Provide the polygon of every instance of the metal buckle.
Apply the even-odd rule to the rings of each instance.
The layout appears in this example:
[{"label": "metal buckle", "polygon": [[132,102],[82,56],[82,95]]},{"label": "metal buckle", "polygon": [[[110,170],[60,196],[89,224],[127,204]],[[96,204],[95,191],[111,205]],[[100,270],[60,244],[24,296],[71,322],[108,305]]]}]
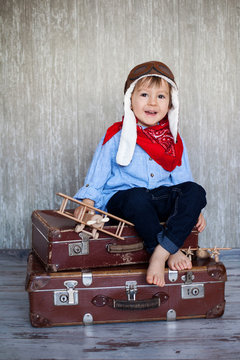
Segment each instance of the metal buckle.
[{"label": "metal buckle", "polygon": [[176,319],[176,311],[173,309],[169,309],[167,313],[167,321],[175,321]]},{"label": "metal buckle", "polygon": [[83,324],[86,325],[91,325],[93,322],[93,318],[92,314],[88,313],[86,313],[83,317]]},{"label": "metal buckle", "polygon": [[176,282],[178,278],[178,271],[172,270],[169,269],[168,272],[168,277],[170,282]]},{"label": "metal buckle", "polygon": [[84,286],[90,286],[92,283],[93,279],[92,274],[91,272],[83,271],[82,272],[82,282]]},{"label": "metal buckle", "polygon": [[79,233],[79,236],[82,240],[80,242],[74,243],[70,243],[68,246],[69,256],[73,256],[88,255],[89,253],[89,238],[90,238],[87,234],[81,233]]},{"label": "metal buckle", "polygon": [[137,286],[137,281],[126,281],[126,284],[125,282],[127,297],[128,301],[134,301],[136,300]]},{"label": "metal buckle", "polygon": [[181,288],[181,295],[182,299],[188,299],[199,298],[203,298],[204,296],[204,284],[192,284],[188,285],[182,285]]},{"label": "metal buckle", "polygon": [[78,303],[78,291],[73,289],[77,286],[78,282],[73,280],[69,280],[64,282],[64,286],[68,289],[66,290],[54,291],[54,305],[59,306],[65,305],[63,306],[70,305],[77,305]]},{"label": "metal buckle", "polygon": [[192,271],[188,271],[187,274],[182,276],[181,278],[184,282],[186,284],[192,284],[192,280],[193,281],[195,277]]}]

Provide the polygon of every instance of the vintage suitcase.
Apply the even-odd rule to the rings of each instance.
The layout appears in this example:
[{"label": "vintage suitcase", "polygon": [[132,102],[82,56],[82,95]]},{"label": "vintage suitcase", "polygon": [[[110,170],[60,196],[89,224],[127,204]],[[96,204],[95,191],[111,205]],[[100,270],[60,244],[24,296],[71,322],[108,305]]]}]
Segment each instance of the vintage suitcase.
[{"label": "vintage suitcase", "polygon": [[147,284],[145,280],[146,272],[146,264],[138,265],[81,271],[46,273],[41,263],[34,254],[30,254],[28,261],[28,266],[26,282],[26,289],[29,293],[30,313],[30,320],[33,327],[47,327],[61,325],[67,325],[104,323],[167,320],[194,318],[209,318],[220,317],[224,312],[225,302],[224,295],[226,272],[224,265],[220,262],[216,262],[210,258],[201,261],[201,266],[195,263],[191,271],[170,271],[165,268],[165,278],[166,284],[163,288]]},{"label": "vintage suitcase", "polygon": [[[122,232],[123,240],[117,239],[100,231],[98,239],[94,239],[85,233],[76,233],[74,229],[77,224],[76,222],[63,216],[52,210],[37,210],[32,213],[32,246],[33,250],[42,261],[46,270],[54,272],[65,270],[79,269],[110,266],[135,264],[148,262],[149,258],[149,254],[144,250],[142,241],[137,234],[134,227],[125,225]],[[198,245],[198,233],[196,229],[193,230],[184,243],[185,248],[191,247],[195,249]],[[116,232],[116,226],[105,226],[110,232]]]}]

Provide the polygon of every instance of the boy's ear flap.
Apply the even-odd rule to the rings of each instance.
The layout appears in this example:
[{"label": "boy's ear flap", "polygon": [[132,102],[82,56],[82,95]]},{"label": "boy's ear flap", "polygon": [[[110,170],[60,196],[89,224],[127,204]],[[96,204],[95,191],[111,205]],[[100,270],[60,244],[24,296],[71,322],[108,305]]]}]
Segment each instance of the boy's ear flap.
[{"label": "boy's ear flap", "polygon": [[170,109],[169,108],[168,117],[170,130],[173,136],[174,140],[175,144],[176,143],[178,127],[178,123],[179,107],[178,95],[178,91],[176,88],[172,88],[171,93],[171,103],[172,105]]}]

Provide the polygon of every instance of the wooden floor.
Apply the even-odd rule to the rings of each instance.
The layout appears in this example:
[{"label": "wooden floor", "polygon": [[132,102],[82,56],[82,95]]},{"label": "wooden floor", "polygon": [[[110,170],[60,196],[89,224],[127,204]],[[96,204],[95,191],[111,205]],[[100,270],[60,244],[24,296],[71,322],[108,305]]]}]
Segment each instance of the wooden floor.
[{"label": "wooden floor", "polygon": [[221,258],[227,269],[228,279],[226,286],[226,307],[223,317],[215,319],[181,320],[170,322],[163,321],[155,322],[111,324],[84,326],[75,326],[48,328],[31,328],[28,317],[28,296],[24,289],[27,255],[27,251],[0,251],[0,359],[9,360],[61,360],[100,359],[104,360],[113,359],[149,360],[154,359],[190,359],[194,360],[207,359],[213,360],[217,359],[240,360],[240,249],[235,249],[222,253]]}]

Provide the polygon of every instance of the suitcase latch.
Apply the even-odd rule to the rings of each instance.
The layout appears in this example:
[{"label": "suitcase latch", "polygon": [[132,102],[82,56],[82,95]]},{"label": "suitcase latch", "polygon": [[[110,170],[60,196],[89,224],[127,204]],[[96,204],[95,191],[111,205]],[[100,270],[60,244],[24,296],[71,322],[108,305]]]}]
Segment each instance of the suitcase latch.
[{"label": "suitcase latch", "polygon": [[60,290],[54,291],[54,305],[58,306],[67,305],[77,305],[78,303],[78,291],[73,289],[77,286],[78,282],[73,280],[69,280],[64,282],[64,286],[68,289],[64,290]]},{"label": "suitcase latch", "polygon": [[182,299],[188,299],[199,298],[203,298],[204,296],[204,284],[198,284],[195,283],[187,285],[182,285],[181,288],[181,295]]},{"label": "suitcase latch", "polygon": [[89,237],[88,235],[83,233],[79,233],[79,236],[82,240],[80,242],[70,243],[68,246],[69,256],[73,256],[88,255],[89,253]]},{"label": "suitcase latch", "polygon": [[125,282],[127,297],[128,301],[130,300],[134,301],[136,300],[137,286],[137,282],[135,281],[126,281],[126,284]]},{"label": "suitcase latch", "polygon": [[192,280],[193,281],[195,277],[192,271],[188,271],[187,274],[182,276],[181,278],[184,282],[186,284],[192,284]]}]

